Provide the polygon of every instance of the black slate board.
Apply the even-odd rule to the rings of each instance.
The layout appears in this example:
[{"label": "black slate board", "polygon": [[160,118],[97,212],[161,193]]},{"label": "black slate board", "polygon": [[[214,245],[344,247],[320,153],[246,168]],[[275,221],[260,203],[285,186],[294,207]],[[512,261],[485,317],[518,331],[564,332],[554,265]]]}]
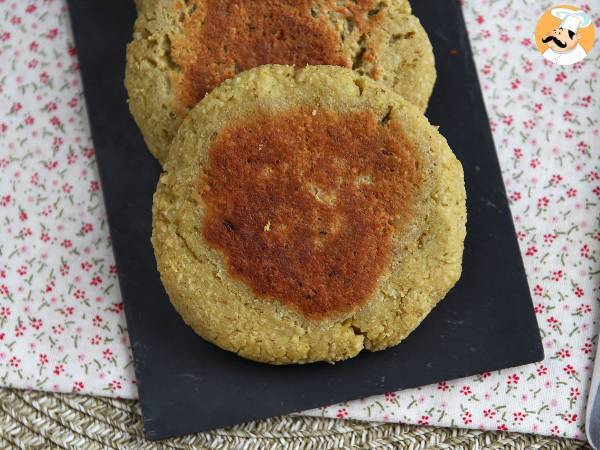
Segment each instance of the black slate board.
[{"label": "black slate board", "polygon": [[152,197],[159,173],[158,163],[151,157],[129,113],[123,83],[125,44],[130,40],[135,13],[133,0],[70,0],[70,8],[92,128],[124,300],[147,438],[158,439],[220,427],[405,388],[543,360],[543,350],[482,97],[461,11],[456,0],[417,0],[413,9],[429,33],[436,53],[438,80],[427,116],[438,125],[464,166],[468,199],[468,221],[462,278],[448,296],[400,346],[378,353],[363,352],[359,357],[333,366],[326,364],[276,367],[249,362],[203,341],[185,325],[170,304],[159,279],[150,242]]}]

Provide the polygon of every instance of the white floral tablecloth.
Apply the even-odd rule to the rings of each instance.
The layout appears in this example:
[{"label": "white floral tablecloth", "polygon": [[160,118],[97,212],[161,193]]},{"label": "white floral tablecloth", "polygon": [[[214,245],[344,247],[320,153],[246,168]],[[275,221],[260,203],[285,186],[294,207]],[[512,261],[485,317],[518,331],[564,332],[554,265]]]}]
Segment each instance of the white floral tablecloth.
[{"label": "white floral tablecloth", "polygon": [[[535,24],[548,2],[469,0],[463,6],[538,318],[547,357],[542,363],[494,372],[323,408],[309,413],[323,416],[527,432],[584,439],[583,420],[597,337],[596,323],[600,309],[600,114],[599,95],[600,52],[597,47],[585,61],[570,67],[552,66],[536,51],[533,35]],[[77,60],[65,0],[0,0],[0,385],[12,387],[135,398],[137,394],[123,310],[87,118]],[[579,4],[590,13],[600,28],[600,4]]]}]

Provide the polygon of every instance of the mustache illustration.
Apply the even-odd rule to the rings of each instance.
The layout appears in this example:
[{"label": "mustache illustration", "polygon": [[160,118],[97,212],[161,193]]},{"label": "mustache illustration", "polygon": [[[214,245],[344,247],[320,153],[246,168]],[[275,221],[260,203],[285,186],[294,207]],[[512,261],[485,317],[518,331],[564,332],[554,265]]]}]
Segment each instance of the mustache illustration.
[{"label": "mustache illustration", "polygon": [[553,41],[557,46],[561,48],[564,48],[568,45],[557,38],[554,36],[547,36],[547,37],[542,39],[543,44],[544,43],[547,43],[551,41]]}]

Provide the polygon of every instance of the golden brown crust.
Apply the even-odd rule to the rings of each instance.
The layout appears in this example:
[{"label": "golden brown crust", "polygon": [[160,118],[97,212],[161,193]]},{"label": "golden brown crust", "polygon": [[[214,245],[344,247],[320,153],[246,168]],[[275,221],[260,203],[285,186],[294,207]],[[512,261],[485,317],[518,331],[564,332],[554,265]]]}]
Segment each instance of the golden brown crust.
[{"label": "golden brown crust", "polygon": [[391,252],[391,234],[410,221],[414,206],[413,201],[424,179],[418,169],[423,166],[413,146],[405,139],[402,127],[365,111],[342,114],[325,111],[297,109],[270,115],[258,114],[249,121],[234,124],[221,130],[209,151],[209,161],[201,173],[199,188],[206,212],[202,229],[206,242],[224,253],[229,274],[238,277],[251,287],[256,295],[276,298],[310,318],[320,319],[353,309],[370,298],[378,278],[389,263]]},{"label": "golden brown crust", "polygon": [[129,44],[127,52],[126,85],[129,95],[131,111],[150,149],[161,162],[165,161],[171,141],[185,115],[200,99],[223,81],[244,70],[264,64],[279,63],[298,66],[325,64],[352,67],[360,73],[382,81],[424,111],[435,80],[435,72],[432,49],[426,34],[417,19],[412,16],[407,2],[399,0],[283,0],[188,0],[145,0],[139,4],[139,15],[136,22],[133,42]]},{"label": "golden brown crust", "polygon": [[[264,66],[243,73],[221,85],[198,104],[186,119],[175,140],[154,198],[152,240],[162,281],[173,304],[188,324],[206,340],[253,360],[277,364],[343,360],[356,355],[361,349],[378,350],[397,344],[411,332],[455,283],[460,275],[465,225],[465,195],[462,169],[443,138],[414,107],[388,89],[347,69],[330,66],[312,66],[299,70],[286,66]],[[403,130],[403,138],[415,149],[423,179],[417,186],[407,223],[391,231],[390,257],[381,273],[374,273],[375,287],[365,302],[320,319],[311,318],[272,295],[258,295],[248,283],[232,274],[223,251],[208,244],[203,227],[208,211],[198,190],[198,181],[203,171],[208,168],[210,151],[223,132],[265,114],[274,116],[298,109],[341,117],[367,112]]]}]

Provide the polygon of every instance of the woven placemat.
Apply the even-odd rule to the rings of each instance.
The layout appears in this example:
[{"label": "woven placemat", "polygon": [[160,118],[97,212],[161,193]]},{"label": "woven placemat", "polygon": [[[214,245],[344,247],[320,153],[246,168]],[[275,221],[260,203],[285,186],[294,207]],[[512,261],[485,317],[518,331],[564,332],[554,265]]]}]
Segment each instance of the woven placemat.
[{"label": "woven placemat", "polygon": [[144,439],[142,420],[137,402],[84,396],[0,389],[0,449],[64,448],[69,449],[186,449],[193,448],[258,450],[267,449],[298,449],[302,450],[340,448],[381,449],[386,448],[407,449],[572,449],[589,447],[577,441],[503,432],[499,433],[460,429],[421,427],[398,424],[385,424],[316,418],[287,416],[260,421],[225,429],[158,442],[150,442]]}]

